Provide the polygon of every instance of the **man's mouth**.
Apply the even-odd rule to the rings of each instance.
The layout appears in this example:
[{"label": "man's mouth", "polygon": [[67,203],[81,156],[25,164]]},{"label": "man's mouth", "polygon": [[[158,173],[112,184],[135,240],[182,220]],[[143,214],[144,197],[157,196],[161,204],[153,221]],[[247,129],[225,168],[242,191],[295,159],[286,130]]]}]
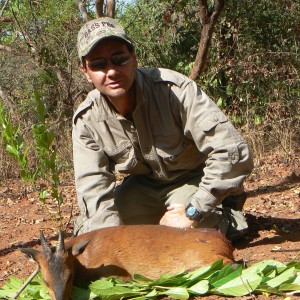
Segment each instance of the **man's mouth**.
[{"label": "man's mouth", "polygon": [[106,86],[110,88],[116,88],[120,87],[121,81],[112,81],[114,82],[109,82]]}]

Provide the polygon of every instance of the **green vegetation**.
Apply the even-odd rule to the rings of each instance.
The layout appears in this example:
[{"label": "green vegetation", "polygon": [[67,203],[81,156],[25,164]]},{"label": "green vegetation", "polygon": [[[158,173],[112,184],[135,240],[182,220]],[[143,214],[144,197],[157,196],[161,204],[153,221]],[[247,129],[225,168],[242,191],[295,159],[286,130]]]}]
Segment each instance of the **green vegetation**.
[{"label": "green vegetation", "polygon": [[[296,291],[300,289],[300,263],[293,261],[286,264],[272,260],[267,260],[254,264],[248,268],[244,268],[240,264],[223,266],[222,261],[217,261],[213,265],[201,268],[189,273],[184,272],[174,275],[163,275],[159,278],[154,280],[148,279],[141,275],[136,274],[133,281],[127,282],[111,278],[102,279],[91,283],[87,289],[73,286],[73,292],[72,299],[108,299],[113,300],[129,298],[132,299],[154,299],[160,296],[168,296],[174,299],[187,299],[192,296],[202,296],[213,294],[224,296],[234,296],[238,297],[247,295],[260,294],[270,295],[274,294],[283,296],[287,292]],[[40,275],[20,294],[19,299],[50,299]],[[23,281],[15,277],[11,277],[0,290],[0,298],[8,299],[14,295],[23,283]]]},{"label": "green vegetation", "polygon": [[[61,205],[63,201],[62,195],[59,189],[60,187],[60,181],[59,177],[62,171],[62,169],[57,160],[57,151],[53,145],[55,137],[55,132],[48,123],[46,118],[47,112],[45,104],[42,100],[40,95],[36,90],[35,95],[35,115],[37,119],[36,123],[32,125],[32,144],[25,145],[24,139],[20,134],[20,124],[14,127],[10,114],[6,111],[0,99],[0,132],[5,143],[7,152],[18,164],[20,168],[20,175],[23,180],[30,182],[39,193],[39,200],[45,204],[49,193],[52,199],[56,201],[57,207],[57,216],[52,216],[45,205],[46,209],[53,220],[58,217],[60,221],[60,228],[62,224]],[[35,168],[30,168],[30,162],[29,155],[30,151],[36,159]],[[39,188],[36,184],[40,177],[46,182]]]}]

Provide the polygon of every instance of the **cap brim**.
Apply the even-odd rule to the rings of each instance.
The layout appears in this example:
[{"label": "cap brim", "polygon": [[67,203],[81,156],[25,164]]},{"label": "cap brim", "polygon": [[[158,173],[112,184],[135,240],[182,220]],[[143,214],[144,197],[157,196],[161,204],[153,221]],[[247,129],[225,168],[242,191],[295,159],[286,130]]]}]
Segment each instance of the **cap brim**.
[{"label": "cap brim", "polygon": [[103,37],[98,40],[95,41],[88,52],[84,55],[81,57],[81,61],[93,51],[96,47],[97,46],[102,42],[110,39],[114,39],[119,40],[123,42],[128,45],[133,47],[133,45],[130,41],[119,36],[114,36],[110,35],[110,36]]}]

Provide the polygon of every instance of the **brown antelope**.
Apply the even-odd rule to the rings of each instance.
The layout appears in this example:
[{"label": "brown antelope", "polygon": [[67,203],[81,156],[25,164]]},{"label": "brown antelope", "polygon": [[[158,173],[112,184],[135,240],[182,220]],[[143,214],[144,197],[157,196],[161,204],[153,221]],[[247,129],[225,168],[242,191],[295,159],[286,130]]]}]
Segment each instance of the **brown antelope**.
[{"label": "brown antelope", "polygon": [[222,258],[225,264],[233,263],[233,249],[229,241],[219,232],[213,229],[185,229],[156,225],[125,225],[121,226],[104,228],[73,237],[65,243],[62,232],[59,232],[59,240],[56,248],[49,248],[41,231],[41,237],[42,251],[26,248],[20,250],[36,261],[40,268],[43,279],[47,286],[52,300],[71,300],[72,281],[89,281],[110,276],[126,280],[131,279],[133,274],[137,273],[153,279],[163,274],[175,274],[183,270],[190,271],[203,266],[209,265]]}]

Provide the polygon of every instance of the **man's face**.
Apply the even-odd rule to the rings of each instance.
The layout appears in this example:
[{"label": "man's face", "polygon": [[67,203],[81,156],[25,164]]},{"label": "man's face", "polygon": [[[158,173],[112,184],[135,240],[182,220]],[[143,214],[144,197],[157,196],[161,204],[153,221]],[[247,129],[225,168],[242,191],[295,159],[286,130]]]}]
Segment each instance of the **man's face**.
[{"label": "man's face", "polygon": [[109,39],[101,42],[94,48],[90,54],[86,56],[86,62],[85,66],[81,68],[90,83],[91,81],[100,92],[100,93],[106,95],[109,99],[116,100],[125,96],[133,84],[135,75],[135,70],[137,66],[137,60],[134,52],[131,53],[124,42],[116,39]]}]

